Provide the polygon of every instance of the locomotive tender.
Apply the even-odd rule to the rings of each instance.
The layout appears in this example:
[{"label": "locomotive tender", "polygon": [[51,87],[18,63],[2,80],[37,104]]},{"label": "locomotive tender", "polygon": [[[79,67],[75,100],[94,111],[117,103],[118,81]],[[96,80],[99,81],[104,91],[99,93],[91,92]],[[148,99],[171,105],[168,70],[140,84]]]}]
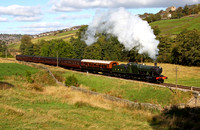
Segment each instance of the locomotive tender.
[{"label": "locomotive tender", "polygon": [[158,65],[152,66],[148,66],[143,64],[139,64],[131,62],[127,64],[120,64],[119,66],[119,63],[115,61],[93,60],[89,59],[75,59],[63,58],[49,57],[35,56],[21,55],[17,55],[16,58],[17,60],[22,61],[30,62],[41,63],[51,65],[57,65],[57,64],[62,67],[68,68],[72,68],[77,69],[83,71],[88,71],[94,73],[102,72],[103,74],[108,75],[119,77],[135,79],[144,80],[150,82],[162,83],[165,81],[163,80],[168,78],[162,75],[161,76],[162,70],[162,68],[157,66]]}]

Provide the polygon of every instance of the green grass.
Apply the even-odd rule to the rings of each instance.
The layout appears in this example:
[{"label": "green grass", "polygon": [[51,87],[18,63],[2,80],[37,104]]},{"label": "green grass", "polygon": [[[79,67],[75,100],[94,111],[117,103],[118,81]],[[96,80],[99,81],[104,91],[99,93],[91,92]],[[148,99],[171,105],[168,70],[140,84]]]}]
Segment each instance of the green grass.
[{"label": "green grass", "polygon": [[0,78],[4,77],[5,76],[20,75],[21,75],[25,76],[27,71],[32,72],[30,73],[34,73],[38,72],[38,69],[30,67],[25,65],[13,63],[0,63]]},{"label": "green grass", "polygon": [[[102,98],[74,91],[69,88],[58,86],[52,83],[52,78],[45,73],[40,71],[34,74],[34,83],[29,83],[25,80],[19,80],[25,78],[25,68],[30,71],[35,68],[28,67],[23,65],[7,63],[0,63],[0,73],[3,69],[9,72],[3,72],[4,76],[8,73],[9,75],[5,79],[0,85],[0,129],[154,129],[150,121],[157,112],[155,112],[144,110],[139,110],[129,109],[121,104],[115,102],[107,101]],[[171,103],[185,102],[190,95],[187,93],[178,92],[176,96],[166,88],[162,88],[146,85],[139,83],[110,78],[106,77],[83,74],[60,69],[55,67],[56,75],[59,76],[65,75],[65,76],[74,74],[77,78],[82,87],[95,91],[117,96],[139,102],[160,103],[162,106]],[[4,81],[14,86],[6,89],[1,89],[1,85]],[[14,77],[16,73],[22,72],[22,76],[18,76]],[[11,72],[7,70],[13,70],[14,68],[17,72]],[[41,87],[41,91],[36,88]]]},{"label": "green grass", "polygon": [[190,95],[191,94],[182,92],[179,94],[179,98],[177,101],[175,94],[171,92],[168,88],[162,88],[155,86],[148,85],[136,82],[127,81],[106,77],[98,76],[83,74],[68,71],[65,75],[66,77],[70,75],[74,75],[78,80],[78,83],[84,86],[88,89],[94,91],[111,95],[118,97],[127,99],[133,101],[145,103],[161,104],[163,106],[171,104],[180,103],[186,102],[190,97]]},{"label": "green grass", "polygon": [[161,35],[176,35],[183,31],[187,29],[187,30],[191,30],[195,29],[200,30],[200,15],[196,16],[198,17],[185,17],[178,19],[162,20],[150,23],[151,26],[158,26],[161,31]]},{"label": "green grass", "polygon": [[[142,111],[130,110],[123,108],[104,109],[104,108],[92,106],[91,104],[81,101],[77,101],[73,104],[69,103],[68,99],[70,96],[71,90],[64,87],[60,89],[61,87],[57,86],[52,90],[48,90],[52,88],[51,86],[46,86],[43,92],[37,91],[29,88],[33,84],[30,84],[21,80],[13,81],[12,78],[8,78],[3,82],[8,82],[15,86],[7,89],[0,89],[0,129],[152,129],[148,121],[149,113],[151,116],[151,112],[147,111]],[[48,79],[41,76],[40,80],[41,78],[44,82]],[[48,91],[55,93],[59,96],[53,94],[49,94]],[[80,98],[80,95],[74,98]],[[148,112],[146,114],[142,112]],[[58,91],[61,90],[61,92]],[[89,95],[86,96],[89,97]]]},{"label": "green grass", "polygon": [[13,91],[8,90],[0,91],[1,95],[0,102],[0,114],[1,118],[0,123],[0,129],[43,129],[53,128],[60,129],[87,129],[85,128],[94,129],[120,129],[124,128],[129,129],[136,128],[140,128],[151,129],[150,125],[147,123],[147,119],[143,115],[139,114],[133,114],[130,112],[122,111],[106,110],[101,108],[93,107],[87,104],[82,104],[78,103],[74,105],[62,102],[62,100],[54,97],[32,92],[21,88],[15,88],[11,90]]},{"label": "green grass", "polygon": [[63,36],[76,33],[78,30],[74,30],[70,31],[61,33],[59,33],[55,36]]},{"label": "green grass", "polygon": [[[33,38],[32,41],[34,44],[43,39],[44,40],[48,41],[54,39],[62,39],[66,41],[70,41],[69,40],[71,36],[75,36],[75,35],[77,31],[78,30],[72,30],[74,31],[70,31],[56,34],[55,36],[51,35],[38,38]],[[20,50],[19,49],[21,44],[20,40],[19,42],[10,44],[8,45],[8,49]]]},{"label": "green grass", "polygon": [[12,49],[19,50],[20,46],[21,43],[19,42],[15,42],[17,43],[13,43],[8,45],[8,49]]},{"label": "green grass", "polygon": [[72,30],[74,31],[70,31],[56,34],[55,36],[53,35],[46,36],[38,38],[36,38],[32,39],[33,44],[34,43],[37,43],[38,41],[43,39],[44,40],[48,41],[54,39],[62,39],[66,41],[67,41],[71,38],[70,37],[75,35],[78,30]]}]

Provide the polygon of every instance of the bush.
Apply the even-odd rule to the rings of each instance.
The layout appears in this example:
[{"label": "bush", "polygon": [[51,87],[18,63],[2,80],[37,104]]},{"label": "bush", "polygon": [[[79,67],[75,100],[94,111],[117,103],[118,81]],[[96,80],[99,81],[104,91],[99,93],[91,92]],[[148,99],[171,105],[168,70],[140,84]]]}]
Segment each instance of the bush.
[{"label": "bush", "polygon": [[30,71],[26,71],[26,79],[28,83],[34,83],[34,81],[31,76],[32,75]]},{"label": "bush", "polygon": [[67,86],[74,86],[78,87],[79,85],[78,86],[78,81],[76,77],[73,75],[66,77],[65,84]]}]

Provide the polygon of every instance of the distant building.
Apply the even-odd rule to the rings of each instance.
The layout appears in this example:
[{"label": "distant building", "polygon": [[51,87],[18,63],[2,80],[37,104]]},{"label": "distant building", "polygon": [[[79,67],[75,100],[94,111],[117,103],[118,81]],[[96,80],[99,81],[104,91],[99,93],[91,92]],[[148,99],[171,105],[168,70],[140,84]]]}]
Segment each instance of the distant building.
[{"label": "distant building", "polygon": [[170,14],[167,14],[167,17],[170,18],[172,17],[172,14],[168,13]]},{"label": "distant building", "polygon": [[166,10],[166,12],[168,12],[173,11],[171,12],[176,11],[176,7],[174,6],[170,6],[172,7],[168,7]]},{"label": "distant building", "polygon": [[169,7],[165,10],[167,11],[163,11],[160,13],[161,19],[165,20],[163,19],[171,19],[172,15],[171,12],[176,11],[176,7],[174,6],[170,6],[172,7]]}]

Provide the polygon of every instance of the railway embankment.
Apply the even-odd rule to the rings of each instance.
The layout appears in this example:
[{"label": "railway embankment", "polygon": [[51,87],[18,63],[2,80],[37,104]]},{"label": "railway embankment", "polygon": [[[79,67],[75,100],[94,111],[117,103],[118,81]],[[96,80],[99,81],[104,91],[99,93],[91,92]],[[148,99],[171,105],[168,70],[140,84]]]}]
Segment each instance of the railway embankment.
[{"label": "railway embankment", "polygon": [[[108,77],[96,75],[94,77],[98,77],[100,79],[92,79],[93,75],[94,74],[88,74],[74,71],[76,76],[77,76],[80,83],[84,87],[74,87],[72,86],[71,88],[77,91],[80,91],[94,95],[101,95],[101,96],[111,100],[121,102],[131,107],[140,108],[140,107],[150,109],[161,109],[161,106],[164,106],[172,104],[179,104],[183,102],[184,102],[185,105],[189,99],[190,95],[188,93],[187,100],[185,95],[186,94],[179,94],[179,96],[180,100],[175,98],[177,98],[176,94],[171,92],[168,88],[163,89],[159,89],[159,87],[151,87],[155,85],[144,84],[146,83],[141,83],[138,81],[131,81],[124,79],[120,79],[120,80],[113,77]],[[59,81],[55,78],[53,73],[58,70],[60,69],[56,67],[51,67],[50,66],[46,67],[45,66],[40,64],[40,65],[33,63],[21,62],[21,63],[42,69],[44,69],[49,72],[49,73],[53,78],[59,85],[64,85],[63,81]],[[64,76],[68,75],[72,75],[73,73],[72,71],[67,71],[67,72]],[[132,84],[137,84],[136,86],[132,87],[129,85],[134,85]],[[118,81],[120,82],[112,83],[112,82],[114,78],[114,82]],[[52,74],[51,70],[47,67],[50,67],[53,72]],[[88,86],[85,84],[90,83]],[[113,86],[109,88],[108,86]],[[100,84],[100,86],[97,85]],[[116,84],[121,84],[119,85]],[[158,100],[161,99],[160,101]]]}]

